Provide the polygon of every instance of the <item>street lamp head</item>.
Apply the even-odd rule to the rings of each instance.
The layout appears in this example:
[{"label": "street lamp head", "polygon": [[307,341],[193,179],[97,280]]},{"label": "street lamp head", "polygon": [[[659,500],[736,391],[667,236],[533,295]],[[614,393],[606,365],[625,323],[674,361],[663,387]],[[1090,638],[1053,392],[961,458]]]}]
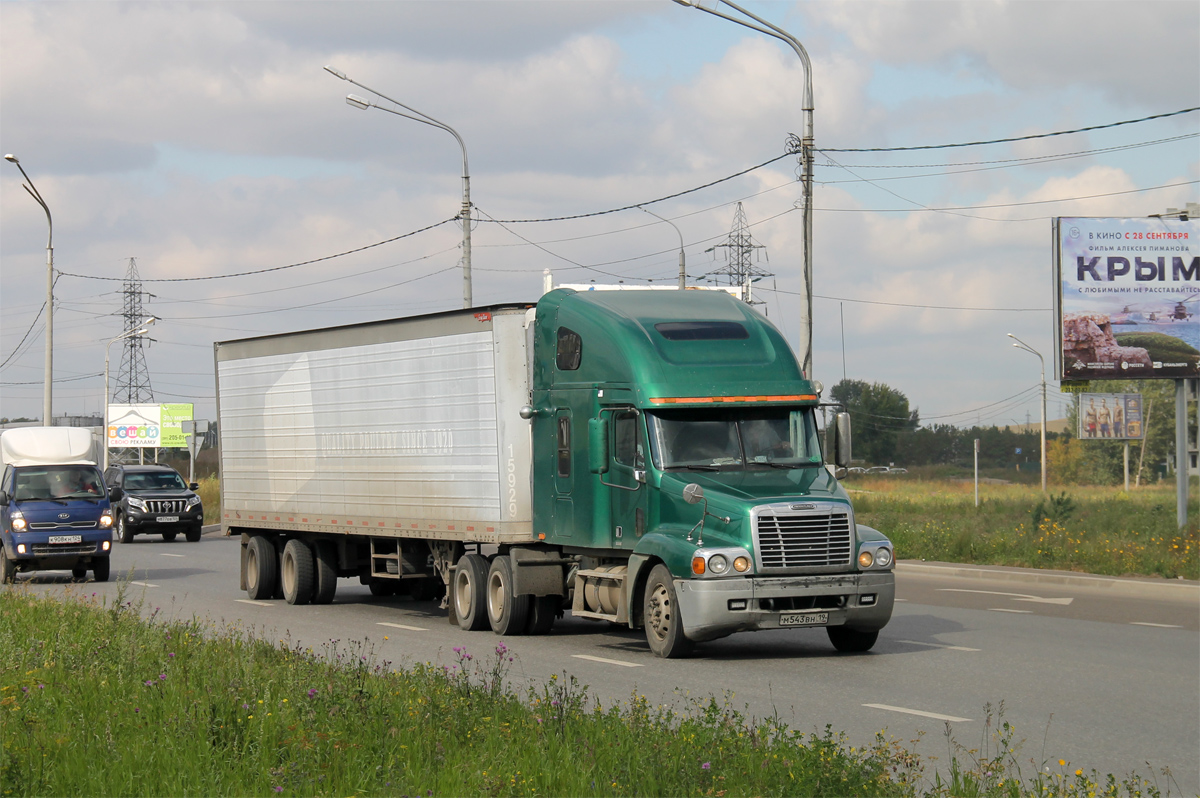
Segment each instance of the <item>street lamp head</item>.
[{"label": "street lamp head", "polygon": [[142,323],[145,328],[155,323],[159,319],[155,316],[151,316],[146,319]]},{"label": "street lamp head", "polygon": [[19,164],[19,161],[15,155],[11,154],[5,154],[4,159],[15,164]]},{"label": "street lamp head", "polygon": [[362,110],[367,110],[371,105],[369,101],[357,95],[351,94],[346,97],[347,104]]},{"label": "street lamp head", "polygon": [[349,80],[348,76],[344,73],[329,65],[323,67],[325,71],[326,71],[338,78],[344,80]]}]

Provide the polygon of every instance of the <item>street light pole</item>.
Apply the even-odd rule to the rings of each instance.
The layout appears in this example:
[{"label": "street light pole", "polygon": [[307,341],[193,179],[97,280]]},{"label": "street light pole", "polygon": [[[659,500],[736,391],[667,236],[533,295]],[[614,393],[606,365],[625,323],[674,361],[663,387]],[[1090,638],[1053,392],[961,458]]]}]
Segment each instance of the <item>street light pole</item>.
[{"label": "street light pole", "polygon": [[804,304],[802,309],[801,340],[802,367],[805,375],[812,379],[812,330],[813,324],[812,297],[812,203],[813,149],[814,145],[812,71],[810,59],[803,45],[791,34],[786,31],[728,0],[717,0],[758,23],[757,25],[700,4],[700,0],[673,0],[678,4],[694,8],[783,41],[793,48],[801,62],[805,73],[805,83],[802,101],[803,123],[801,142],[801,159],[803,172],[802,193],[803,198],[802,217],[804,245],[803,261],[804,283]]},{"label": "street light pole", "polygon": [[1046,386],[1044,358],[1039,352],[1009,332],[1007,336],[1017,342],[1013,344],[1014,347],[1036,355],[1041,363],[1041,449],[1040,454],[1041,476],[1041,487],[1044,494],[1046,492],[1047,484],[1046,447],[1046,425],[1047,391]]},{"label": "street light pole", "polygon": [[23,187],[44,210],[49,227],[47,246],[46,314],[44,372],[43,425],[52,427],[53,341],[53,251],[52,238],[53,232],[51,211],[14,154],[6,154],[3,158],[17,166],[26,181]]},{"label": "street light pole", "polygon": [[102,471],[106,471],[109,463],[109,441],[108,434],[109,412],[109,398],[110,348],[113,343],[130,338],[146,334],[149,327],[157,321],[157,317],[151,316],[145,320],[139,329],[128,331],[110,340],[106,345],[104,376],[104,391],[103,414],[104,423],[102,439],[103,455]]},{"label": "street light pole", "polygon": [[685,259],[684,240],[681,231],[675,223],[655,213],[644,207],[638,206],[644,211],[658,219],[671,225],[675,230],[679,236],[680,240],[679,259],[679,267],[678,286],[679,290],[686,290],[686,266]]},{"label": "street light pole", "polygon": [[461,149],[463,163],[462,184],[462,206],[460,212],[463,228],[463,308],[469,308],[473,306],[471,260],[471,214],[470,183],[467,152],[462,138],[451,126],[406,105],[348,77],[345,73],[327,65],[323,68],[331,74],[407,110],[412,113],[404,113],[377,104],[353,94],[346,96],[347,104],[362,110],[373,108],[444,130],[454,136]]}]

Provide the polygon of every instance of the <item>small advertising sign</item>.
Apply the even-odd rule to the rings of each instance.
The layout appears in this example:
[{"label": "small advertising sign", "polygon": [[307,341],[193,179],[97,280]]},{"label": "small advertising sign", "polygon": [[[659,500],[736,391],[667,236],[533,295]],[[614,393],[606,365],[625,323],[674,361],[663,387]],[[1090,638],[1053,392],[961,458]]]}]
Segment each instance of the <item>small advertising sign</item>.
[{"label": "small advertising sign", "polygon": [[162,429],[160,446],[167,448],[183,448],[187,446],[184,432],[182,428],[182,422],[193,420],[193,411],[194,405],[190,403],[178,403],[176,404],[162,404],[160,413]]},{"label": "small advertising sign", "polygon": [[1200,221],[1171,218],[1066,218],[1054,219],[1056,334],[1056,369],[1059,380],[1186,378],[1200,377]]},{"label": "small advertising sign", "polygon": [[107,441],[110,448],[132,447],[137,448],[150,448],[161,446],[161,406],[157,404],[108,405]]},{"label": "small advertising sign", "polygon": [[1140,439],[1144,437],[1144,424],[1142,398],[1141,394],[1114,394],[1082,393],[1080,397],[1079,427],[1078,438],[1085,440],[1119,440]]}]

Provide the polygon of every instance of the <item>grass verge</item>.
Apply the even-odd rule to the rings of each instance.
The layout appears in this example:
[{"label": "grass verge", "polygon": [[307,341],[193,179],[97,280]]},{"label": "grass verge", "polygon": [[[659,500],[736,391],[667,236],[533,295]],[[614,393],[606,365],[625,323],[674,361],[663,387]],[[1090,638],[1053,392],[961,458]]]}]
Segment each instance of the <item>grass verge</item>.
[{"label": "grass verge", "polygon": [[684,716],[650,704],[642,697],[603,709],[574,678],[563,676],[519,695],[506,686],[505,673],[513,657],[501,641],[485,660],[456,649],[456,663],[395,669],[376,659],[365,644],[330,641],[320,652],[258,639],[245,630],[186,622],[145,620],[122,594],[110,605],[85,594],[42,599],[21,588],[0,589],[0,784],[5,795],[392,795],[396,796],[621,795],[808,795],[1160,796],[1158,785],[1133,775],[1121,780],[1071,770],[1067,763],[1023,778],[1008,724],[1002,724],[980,749],[967,750],[950,742],[949,777],[924,780],[921,758],[911,749],[878,737],[872,746],[858,751],[830,729],[820,736],[792,732],[777,717],[755,722],[715,697],[698,703]]}]

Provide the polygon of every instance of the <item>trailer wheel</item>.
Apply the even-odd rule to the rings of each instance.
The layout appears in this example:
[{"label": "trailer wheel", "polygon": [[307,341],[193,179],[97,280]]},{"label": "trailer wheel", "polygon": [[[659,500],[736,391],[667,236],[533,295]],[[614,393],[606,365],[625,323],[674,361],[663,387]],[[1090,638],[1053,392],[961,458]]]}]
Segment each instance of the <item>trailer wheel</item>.
[{"label": "trailer wheel", "polygon": [[108,582],[110,574],[110,558],[106,556],[92,561],[93,578],[95,582]]},{"label": "trailer wheel", "polygon": [[439,578],[435,576],[422,579],[411,580],[412,584],[409,587],[409,593],[414,601],[423,602],[436,600],[441,598],[445,591],[444,585]]},{"label": "trailer wheel", "polygon": [[487,577],[487,608],[488,620],[493,631],[500,635],[519,635],[524,634],[530,619],[530,606],[532,597],[528,595],[514,596],[512,566],[509,556],[497,556],[492,560]]},{"label": "trailer wheel", "polygon": [[287,542],[280,560],[280,574],[284,597],[288,604],[297,605],[308,604],[312,599],[316,586],[316,573],[312,551],[304,541],[294,538]]},{"label": "trailer wheel", "polygon": [[5,584],[11,584],[15,582],[16,570],[16,565],[7,555],[1,543],[0,546],[0,583]]},{"label": "trailer wheel", "polygon": [[260,535],[250,537],[246,552],[246,580],[248,597],[253,600],[268,600],[274,598],[278,579],[278,559],[274,548],[270,541]]},{"label": "trailer wheel", "polygon": [[876,642],[879,634],[878,630],[867,632],[841,626],[827,627],[827,633],[831,642],[839,652],[850,653],[860,653],[870,650]]},{"label": "trailer wheel", "polygon": [[337,584],[337,554],[336,547],[329,541],[320,540],[313,543],[314,563],[316,579],[315,590],[312,599],[312,604],[328,604],[332,602],[336,592]]},{"label": "trailer wheel", "polygon": [[664,564],[654,566],[648,578],[643,600],[643,614],[646,637],[653,654],[663,658],[675,658],[685,656],[692,649],[692,642],[684,636],[681,616],[671,573]]},{"label": "trailer wheel", "polygon": [[472,553],[462,555],[458,561],[454,576],[453,589],[453,597],[455,611],[460,627],[469,631],[480,631],[488,627],[488,617],[485,585],[487,581],[488,571],[488,561],[480,555]]},{"label": "trailer wheel", "polygon": [[531,635],[543,635],[549,633],[561,609],[562,597],[555,595],[534,597],[531,606],[527,633]]}]

